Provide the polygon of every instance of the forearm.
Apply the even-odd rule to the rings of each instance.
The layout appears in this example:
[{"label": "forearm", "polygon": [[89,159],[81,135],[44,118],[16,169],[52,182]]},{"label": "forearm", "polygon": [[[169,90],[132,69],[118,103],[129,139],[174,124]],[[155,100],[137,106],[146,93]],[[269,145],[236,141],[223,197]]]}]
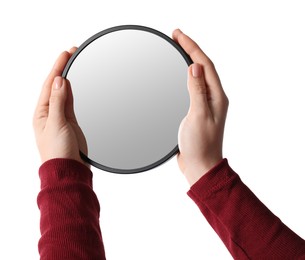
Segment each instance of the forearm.
[{"label": "forearm", "polygon": [[41,182],[41,189],[37,200],[41,215],[41,221],[40,225],[41,231],[41,237],[39,243],[39,252],[42,259],[105,259],[105,254],[99,224],[99,204],[96,196],[92,189],[92,174],[90,170],[82,164],[74,160],[62,159],[55,159],[46,162],[41,167],[39,171]]},{"label": "forearm", "polygon": [[240,179],[238,175],[229,167],[227,160],[223,160],[222,162],[201,178],[198,182],[193,185],[188,193],[198,206],[203,214],[222,240],[234,258],[239,259],[298,259],[305,256],[305,241],[297,235],[281,222],[251,191]]}]

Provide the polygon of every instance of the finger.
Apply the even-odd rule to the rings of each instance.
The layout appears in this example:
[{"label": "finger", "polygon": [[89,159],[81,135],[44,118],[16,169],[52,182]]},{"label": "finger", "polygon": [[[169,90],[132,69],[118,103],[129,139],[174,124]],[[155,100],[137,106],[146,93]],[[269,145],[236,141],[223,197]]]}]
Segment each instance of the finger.
[{"label": "finger", "polygon": [[70,54],[74,54],[78,48],[74,46],[75,47],[72,47],[69,51]]},{"label": "finger", "polygon": [[48,121],[49,121],[58,126],[62,125],[66,122],[65,111],[66,102],[67,96],[67,89],[66,82],[62,77],[58,76],[54,80],[49,101],[49,110]]},{"label": "finger", "polygon": [[58,58],[53,66],[53,67],[47,78],[44,83],[37,103],[33,118],[33,123],[34,129],[35,131],[44,128],[45,122],[48,116],[49,110],[49,102],[51,90],[51,87],[55,77],[57,76],[61,76],[63,70],[67,62],[71,55],[71,53],[67,52],[63,52]]},{"label": "finger", "polygon": [[[67,88],[67,98],[65,111],[66,115],[66,119],[67,118],[71,119],[76,122],[76,119],[73,106],[73,96],[72,92],[71,85],[68,79],[65,79]],[[70,54],[72,55],[76,52],[78,48],[74,46],[69,51]]]},{"label": "finger", "polygon": [[190,56],[194,63],[202,64],[203,68],[203,72],[207,90],[208,92],[208,97],[210,105],[210,109],[215,119],[219,118],[222,119],[228,106],[228,99],[223,89],[218,75],[213,63],[209,58],[191,38],[184,34],[181,30],[178,29],[173,32],[173,38],[187,53]]},{"label": "finger", "polygon": [[205,66],[209,66],[211,61],[208,57],[200,48],[196,42],[195,42],[189,37],[185,34],[179,29],[175,29],[177,30],[174,30],[172,36],[175,42],[176,41],[180,45],[191,58],[195,63],[200,63]]},{"label": "finger", "polygon": [[201,65],[197,63],[195,63],[190,66],[189,65],[188,76],[188,87],[190,98],[190,108],[189,112],[192,114],[196,113],[197,114],[199,113],[205,115],[205,116],[210,115],[210,111],[208,103],[208,96],[207,89],[203,74],[203,70]]},{"label": "finger", "polygon": [[177,29],[173,32],[173,38],[185,51],[191,58],[194,63],[199,63],[203,65],[204,74],[206,82],[206,83],[211,89],[211,93],[212,97],[214,96],[219,97],[219,95],[222,96],[224,92],[221,85],[219,77],[212,62],[209,58],[191,38],[184,34],[181,30]]},{"label": "finger", "polygon": [[74,108],[74,103],[72,90],[71,85],[69,81],[70,80],[64,79],[66,81],[67,91],[67,97],[65,109],[66,118],[75,122],[77,122],[75,115]]},{"label": "finger", "polygon": [[52,69],[44,83],[41,92],[37,106],[47,106],[49,101],[51,90],[52,84],[56,76],[61,76],[66,64],[71,56],[71,53],[70,53],[66,51],[62,53],[61,54],[56,61]]}]

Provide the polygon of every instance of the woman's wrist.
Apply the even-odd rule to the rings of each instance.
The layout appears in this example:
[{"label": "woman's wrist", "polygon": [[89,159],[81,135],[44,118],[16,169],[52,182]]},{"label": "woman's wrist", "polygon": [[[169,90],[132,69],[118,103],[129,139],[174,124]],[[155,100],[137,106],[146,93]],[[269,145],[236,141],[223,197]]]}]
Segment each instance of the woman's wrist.
[{"label": "woman's wrist", "polygon": [[219,157],[219,158],[203,162],[194,163],[188,167],[185,168],[184,172],[183,172],[190,186],[194,185],[199,179],[207,173],[213,168],[217,165],[223,160],[223,157]]}]

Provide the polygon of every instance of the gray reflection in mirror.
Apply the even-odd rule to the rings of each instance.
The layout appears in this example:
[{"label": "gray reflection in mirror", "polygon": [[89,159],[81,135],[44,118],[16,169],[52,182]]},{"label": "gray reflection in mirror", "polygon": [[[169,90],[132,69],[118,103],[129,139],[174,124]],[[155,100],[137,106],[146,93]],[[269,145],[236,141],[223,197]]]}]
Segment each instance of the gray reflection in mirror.
[{"label": "gray reflection in mirror", "polygon": [[121,26],[106,30],[85,42],[72,57],[63,74],[70,80],[74,97],[74,108],[78,122],[86,137],[89,151],[86,160],[100,169],[118,173],[134,173],[150,169],[161,164],[178,152],[177,141],[178,130],[181,121],[188,111],[189,103],[187,88],[187,67],[191,62],[187,55],[166,36],[150,28],[138,26]]}]

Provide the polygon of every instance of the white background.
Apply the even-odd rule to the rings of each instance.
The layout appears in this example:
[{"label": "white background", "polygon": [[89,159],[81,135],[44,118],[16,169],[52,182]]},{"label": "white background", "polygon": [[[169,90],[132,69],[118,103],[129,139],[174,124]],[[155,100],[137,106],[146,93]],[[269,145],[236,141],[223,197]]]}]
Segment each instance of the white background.
[{"label": "white background", "polygon": [[[170,35],[177,26],[197,41],[214,62],[230,101],[224,144],[224,154],[243,180],[266,205],[300,236],[305,237],[304,189],[305,103],[305,81],[304,76],[305,62],[305,9],[303,1],[227,1],[118,1],[47,1],[14,1],[1,1],[0,8],[1,39],[0,44],[0,116],[1,120],[0,151],[1,168],[0,181],[0,259],[39,259],[37,245],[39,238],[39,212],[36,202],[39,186],[38,169],[40,162],[32,130],[32,116],[42,83],[60,52],[80,44],[90,36],[108,27],[125,24],[138,24],[151,27]],[[159,259],[231,259],[230,255],[194,204],[187,196],[188,185],[178,168],[175,157],[169,162],[154,170],[133,176],[120,176],[94,169],[94,188],[101,203],[101,224],[108,260],[127,259]]]}]

